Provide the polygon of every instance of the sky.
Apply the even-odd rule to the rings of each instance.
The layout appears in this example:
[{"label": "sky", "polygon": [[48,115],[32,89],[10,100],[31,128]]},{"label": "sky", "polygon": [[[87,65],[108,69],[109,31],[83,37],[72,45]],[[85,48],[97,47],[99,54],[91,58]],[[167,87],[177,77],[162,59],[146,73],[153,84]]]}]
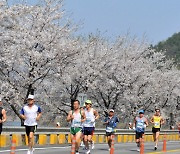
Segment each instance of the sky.
[{"label": "sky", "polygon": [[[67,16],[70,16],[70,19],[75,23],[80,25],[79,27],[78,34],[87,35],[90,33],[97,33],[97,31],[100,31],[102,35],[111,39],[115,39],[116,37],[128,34],[133,37],[137,37],[141,39],[145,36],[149,43],[156,44],[160,41],[166,40],[167,38],[171,36],[175,33],[180,32],[180,10],[179,8],[180,4],[180,0],[64,0],[64,6],[63,6]],[[32,4],[38,0],[29,0]],[[16,0],[12,0],[15,2]]]}]

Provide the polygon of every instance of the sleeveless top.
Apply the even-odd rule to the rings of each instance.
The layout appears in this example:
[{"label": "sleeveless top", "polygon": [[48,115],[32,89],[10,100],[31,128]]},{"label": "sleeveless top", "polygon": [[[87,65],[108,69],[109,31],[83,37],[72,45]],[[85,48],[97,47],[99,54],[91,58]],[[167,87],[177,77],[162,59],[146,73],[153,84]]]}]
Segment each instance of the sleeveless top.
[{"label": "sleeveless top", "polygon": [[106,126],[106,132],[114,132],[115,130],[115,126],[116,128],[118,121],[119,123],[119,119],[115,116],[111,117],[113,118],[107,117],[106,118],[104,121],[105,122],[109,121],[109,122]]},{"label": "sleeveless top", "polygon": [[136,117],[136,132],[144,132],[145,130],[144,123],[145,125],[146,118],[144,117],[142,118]]},{"label": "sleeveless top", "polygon": [[[80,112],[78,113],[74,113],[76,112],[72,113],[74,117],[73,121],[72,119],[71,127],[82,127],[81,118],[81,113]],[[72,112],[73,112],[73,111],[72,110]]]},{"label": "sleeveless top", "polygon": [[[0,119],[2,120],[3,115],[2,112],[3,108],[1,106],[0,109]],[[2,123],[0,123],[0,126],[2,126]]]},{"label": "sleeveless top", "polygon": [[[84,111],[85,111],[86,119],[86,120],[83,125],[85,127],[95,127],[95,120],[94,111],[92,107],[90,111],[89,112],[86,108]],[[92,122],[93,119],[94,122]]]},{"label": "sleeveless top", "polygon": [[154,122],[154,126],[152,127],[156,128],[160,128],[160,124],[161,118],[160,116],[153,116]]},{"label": "sleeveless top", "polygon": [[0,119],[1,121],[3,116],[2,112],[3,108],[1,106],[0,109]]}]

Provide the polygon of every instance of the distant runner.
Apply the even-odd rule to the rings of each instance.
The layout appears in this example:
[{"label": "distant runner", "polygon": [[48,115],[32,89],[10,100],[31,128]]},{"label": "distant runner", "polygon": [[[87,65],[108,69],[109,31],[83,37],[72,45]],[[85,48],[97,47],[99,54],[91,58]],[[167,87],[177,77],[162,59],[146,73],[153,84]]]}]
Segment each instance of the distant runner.
[{"label": "distant runner", "polygon": [[85,101],[86,108],[84,109],[86,117],[86,120],[83,125],[84,125],[83,134],[84,134],[84,138],[85,146],[87,149],[86,154],[89,154],[90,153],[89,144],[88,142],[90,142],[92,150],[93,148],[94,150],[94,142],[92,140],[92,136],[94,132],[95,128],[95,119],[96,121],[99,117],[99,116],[98,112],[94,109],[92,108],[92,104],[91,100],[86,100],[86,103]]},{"label": "distant runner", "polygon": [[155,109],[155,113],[153,117],[152,117],[150,121],[153,125],[152,129],[153,135],[153,137],[155,144],[154,150],[157,150],[158,143],[160,132],[161,125],[165,123],[165,122],[161,115],[160,114],[160,109]]},{"label": "distant runner", "polygon": [[108,142],[109,150],[110,152],[112,140],[112,135],[116,134],[115,133],[115,129],[117,125],[118,121],[119,123],[119,118],[118,120],[117,116],[114,115],[114,111],[115,110],[111,109],[109,111],[108,117],[106,117],[104,121],[104,125],[106,125],[106,134]]},{"label": "distant runner", "polygon": [[179,132],[179,139],[180,137],[180,123],[179,121],[177,125]]},{"label": "distant runner", "polygon": [[148,125],[148,121],[144,116],[144,110],[139,110],[139,116],[138,116],[134,119],[133,128],[136,132],[136,137],[135,135],[136,141],[137,147],[138,147],[137,151],[140,151],[140,148],[143,134],[145,133],[145,129]]},{"label": "distant runner", "polygon": [[34,134],[37,128],[37,122],[39,121],[42,114],[41,109],[40,107],[34,104],[34,95],[29,95],[27,99],[27,105],[24,106],[21,110],[20,114],[21,118],[25,120],[24,122],[26,133],[28,137],[28,144],[29,148],[27,152],[27,154],[33,154],[34,150],[33,145]]},{"label": "distant runner", "polygon": [[75,146],[76,154],[79,154],[79,149],[82,132],[82,124],[86,119],[86,117],[84,111],[80,109],[80,102],[77,100],[76,99],[73,103],[73,105],[74,109],[70,111],[69,112],[67,117],[67,121],[70,122],[71,120],[71,126],[70,130],[71,136],[71,141],[75,136],[76,138],[76,144]]},{"label": "distant runner", "polygon": [[0,97],[0,136],[2,132],[2,128],[3,124],[7,119],[5,108],[4,110],[2,106],[2,101]]}]

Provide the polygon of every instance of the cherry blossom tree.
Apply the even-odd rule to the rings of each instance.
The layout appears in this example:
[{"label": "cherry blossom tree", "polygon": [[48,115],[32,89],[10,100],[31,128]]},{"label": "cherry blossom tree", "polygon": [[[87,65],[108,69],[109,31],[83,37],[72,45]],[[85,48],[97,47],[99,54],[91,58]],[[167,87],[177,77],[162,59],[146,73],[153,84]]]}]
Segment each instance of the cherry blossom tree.
[{"label": "cherry blossom tree", "polygon": [[[3,87],[1,93],[7,101],[11,103],[11,107],[15,112],[18,116],[18,112],[14,104],[14,100],[19,105],[26,101],[27,96],[35,90],[41,89],[44,81],[49,78],[53,80],[53,76],[57,74],[61,74],[63,69],[73,61],[73,56],[78,53],[77,46],[78,39],[72,37],[72,33],[75,29],[71,27],[69,21],[62,23],[64,13],[62,9],[62,1],[54,0],[45,0],[39,5],[34,5],[22,4],[20,3],[15,5],[9,6],[6,1],[0,3],[0,42],[1,50],[0,48],[1,60],[0,58],[1,70],[0,68],[1,80],[7,85],[4,87],[10,87],[7,89],[13,89],[13,93],[9,94],[5,90],[3,94]],[[11,99],[15,98],[15,100]]]}]

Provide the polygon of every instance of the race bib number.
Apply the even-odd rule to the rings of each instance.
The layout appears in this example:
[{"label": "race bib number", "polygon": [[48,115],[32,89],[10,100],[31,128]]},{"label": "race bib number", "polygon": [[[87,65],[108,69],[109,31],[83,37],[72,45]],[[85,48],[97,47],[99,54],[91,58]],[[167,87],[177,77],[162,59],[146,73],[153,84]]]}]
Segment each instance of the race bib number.
[{"label": "race bib number", "polygon": [[74,120],[74,126],[78,127],[82,124],[80,123],[82,122]]},{"label": "race bib number", "polygon": [[137,128],[143,128],[143,124],[142,123],[138,123]]},{"label": "race bib number", "polygon": [[86,123],[91,123],[91,118],[87,118],[86,121]]},{"label": "race bib number", "polygon": [[112,132],[113,130],[113,128],[111,127],[107,127],[106,130],[106,132]]}]

